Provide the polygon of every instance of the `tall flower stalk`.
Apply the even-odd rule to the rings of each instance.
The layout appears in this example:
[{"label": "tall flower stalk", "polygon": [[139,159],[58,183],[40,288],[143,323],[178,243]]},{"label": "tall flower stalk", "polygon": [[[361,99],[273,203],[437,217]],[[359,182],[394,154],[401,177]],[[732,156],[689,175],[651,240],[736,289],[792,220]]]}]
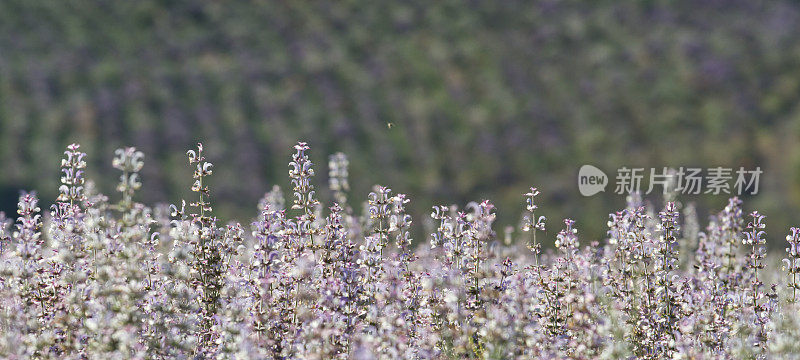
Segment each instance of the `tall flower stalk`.
[{"label": "tall flower stalk", "polygon": [[201,350],[206,351],[214,347],[216,336],[213,329],[219,305],[223,271],[222,255],[216,241],[219,235],[216,226],[216,218],[211,215],[213,210],[210,200],[210,191],[206,180],[212,173],[213,164],[205,160],[203,144],[198,143],[196,151],[192,150],[187,151],[189,163],[195,167],[191,191],[197,194],[197,200],[189,204],[196,210],[190,214],[192,223],[197,229],[196,239],[194,243],[193,255],[194,261],[193,266],[196,276],[193,283],[200,294],[200,300],[202,315],[199,338]]},{"label": "tall flower stalk", "polygon": [[529,192],[524,194],[526,197],[526,213],[523,219],[523,225],[522,230],[525,232],[532,232],[532,240],[530,247],[534,255],[535,265],[539,267],[539,255],[541,251],[541,244],[537,243],[536,235],[537,231],[545,231],[545,224],[546,218],[543,216],[536,217],[535,213],[538,208],[534,198],[540,194],[540,192],[537,188],[531,187]]},{"label": "tall flower stalk", "polygon": [[800,274],[800,228],[794,227],[790,227],[790,234],[786,236],[788,247],[786,248],[787,258],[783,259],[784,268],[788,273],[788,278],[789,276],[787,287],[793,291],[789,302],[797,302],[797,290],[800,289],[800,282],[798,282],[798,274]]},{"label": "tall flower stalk", "polygon": [[298,142],[294,147],[296,153],[292,155],[292,160],[289,164],[289,176],[293,185],[294,199],[292,209],[302,211],[301,215],[297,218],[297,230],[299,238],[295,245],[295,249],[298,254],[303,252],[306,247],[314,251],[314,241],[313,237],[316,231],[313,227],[316,217],[314,209],[320,203],[314,198],[315,194],[314,185],[310,182],[314,175],[313,164],[306,153],[309,148],[306,142]]},{"label": "tall flower stalk", "polygon": [[138,173],[143,167],[144,163],[143,161],[144,155],[141,151],[137,151],[134,147],[119,148],[115,152],[115,156],[112,162],[112,166],[122,172],[119,182],[116,189],[122,194],[122,198],[118,206],[118,210],[124,214],[132,209],[133,205],[133,197],[135,192],[141,188],[142,184]]},{"label": "tall flower stalk", "polygon": [[350,189],[348,178],[348,168],[349,162],[346,155],[343,153],[339,152],[329,157],[329,187],[333,194],[334,199],[341,207],[346,208],[347,206],[347,193]]},{"label": "tall flower stalk", "polygon": [[[661,233],[659,239],[657,275],[661,302],[661,325],[666,337],[671,340],[665,340],[665,342],[675,339],[674,328],[677,319],[676,311],[678,311],[675,299],[675,289],[672,280],[672,276],[677,267],[677,236],[679,229],[679,225],[678,221],[679,215],[675,202],[668,202],[663,211],[659,213],[660,220],[659,229]],[[671,352],[666,356],[671,356]]]},{"label": "tall flower stalk", "polygon": [[84,158],[86,154],[79,151],[81,145],[73,143],[67,147],[67,151],[63,152],[66,158],[62,159],[61,166],[63,175],[60,180],[62,184],[59,188],[59,194],[57,201],[63,204],[69,203],[70,211],[76,211],[75,207],[79,205],[85,200],[84,189],[85,179],[84,175],[86,164]]},{"label": "tall flower stalk", "polygon": [[759,277],[759,270],[763,270],[765,266],[763,262],[766,252],[764,246],[766,242],[764,237],[766,232],[763,230],[766,226],[763,222],[765,216],[755,211],[750,214],[751,220],[747,225],[745,234],[744,244],[750,247],[747,260],[747,267],[752,273],[750,295],[752,315],[754,316],[754,321],[757,327],[755,337],[755,347],[763,347],[766,339],[766,329],[767,315],[763,302],[765,295],[761,290],[763,284]]},{"label": "tall flower stalk", "polygon": [[376,186],[375,190],[368,195],[368,201],[370,218],[374,224],[374,230],[373,230],[377,237],[377,246],[382,257],[384,249],[388,246],[389,242],[388,231],[389,233],[389,219],[391,211],[390,207],[392,203],[391,189],[383,186]]}]

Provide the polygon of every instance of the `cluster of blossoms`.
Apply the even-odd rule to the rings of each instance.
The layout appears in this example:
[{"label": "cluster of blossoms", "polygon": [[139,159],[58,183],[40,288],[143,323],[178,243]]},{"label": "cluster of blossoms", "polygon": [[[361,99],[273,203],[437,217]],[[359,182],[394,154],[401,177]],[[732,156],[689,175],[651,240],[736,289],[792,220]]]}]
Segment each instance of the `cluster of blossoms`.
[{"label": "cluster of blossoms", "polygon": [[289,168],[294,200],[289,209],[281,189],[275,186],[258,203],[258,213],[250,224],[218,224],[207,179],[214,174],[201,145],[187,153],[193,171],[194,201],[152,208],[136,202],[144,156],[133,148],[118,149],[112,165],[122,172],[116,203],[98,193],[84,177],[85,162],[77,144],[70,146],[63,164],[61,194],[49,212],[42,213],[36,193],[22,193],[16,223],[0,215],[0,354],[1,358],[106,359],[546,359],[783,358],[800,356],[800,306],[797,293],[800,268],[800,229],[790,228],[783,270],[766,254],[764,216],[756,212],[744,217],[741,200],[734,198],[701,232],[694,210],[669,195],[660,210],[632,196],[625,209],[610,215],[608,236],[600,241],[583,241],[573,220],[567,219],[554,239],[555,249],[542,249],[546,218],[537,215],[536,187],[524,194],[526,206],[519,233],[507,228],[502,242],[494,231],[495,207],[488,201],[433,208],[430,242],[412,240],[412,217],[405,212],[409,197],[378,185],[356,213],[348,203],[347,160],[340,153],[330,159],[331,189],[336,201],[324,208],[315,197],[313,167],[306,143],[298,143]]}]

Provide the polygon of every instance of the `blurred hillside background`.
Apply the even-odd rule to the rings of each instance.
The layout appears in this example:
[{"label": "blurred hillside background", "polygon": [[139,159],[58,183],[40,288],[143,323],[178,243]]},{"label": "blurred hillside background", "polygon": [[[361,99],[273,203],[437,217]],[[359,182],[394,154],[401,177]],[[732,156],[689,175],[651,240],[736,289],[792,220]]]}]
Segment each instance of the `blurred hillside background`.
[{"label": "blurred hillside background", "polygon": [[[422,222],[433,204],[464,204],[471,200],[492,199],[498,205],[498,229],[518,223],[528,186],[541,188],[540,213],[548,217],[551,240],[566,216],[575,218],[584,240],[604,237],[606,214],[624,206],[624,197],[612,194],[615,170],[622,166],[762,167],[760,194],[745,198],[745,210],[758,208],[767,215],[769,242],[782,241],[789,225],[800,225],[800,3],[793,1],[470,1],[345,1],[316,3],[301,1],[230,2],[214,1],[0,1],[0,208],[13,215],[19,189],[37,189],[46,204],[56,198],[60,160],[65,145],[78,141],[89,155],[89,174],[113,200],[118,173],[110,167],[114,148],[132,145],[147,153],[140,201],[178,203],[192,183],[185,151],[201,140],[216,166],[210,183],[218,217],[250,222],[259,198],[276,183],[288,191],[287,166],[296,140],[309,142],[320,198],[327,201],[327,155],[341,150],[350,158],[351,202],[364,201],[373,183],[380,183],[411,196],[415,221]],[[577,170],[585,163],[604,169],[612,182],[606,192],[586,199],[577,191]],[[701,219],[725,206],[726,196],[691,196],[680,200],[697,203]]]}]

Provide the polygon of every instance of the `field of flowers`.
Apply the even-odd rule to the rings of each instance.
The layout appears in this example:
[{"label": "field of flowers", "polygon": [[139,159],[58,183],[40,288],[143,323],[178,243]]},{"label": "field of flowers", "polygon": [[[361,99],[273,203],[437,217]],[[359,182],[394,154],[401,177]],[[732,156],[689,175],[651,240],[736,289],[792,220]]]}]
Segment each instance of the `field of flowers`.
[{"label": "field of flowers", "polygon": [[[305,142],[297,144],[289,166],[292,196],[287,199],[277,186],[258,201],[258,212],[251,224],[220,224],[213,214],[214,192],[207,185],[213,169],[200,145],[186,154],[194,171],[193,198],[176,205],[149,207],[137,201],[144,155],[133,148],[117,149],[112,165],[121,172],[117,195],[102,196],[85,177],[86,160],[78,145],[69,146],[63,158],[60,195],[49,211],[40,210],[35,192],[20,196],[17,221],[0,217],[0,358],[107,359],[204,359],[208,358],[265,359],[693,359],[800,358],[800,311],[798,287],[800,229],[789,228],[785,255],[765,253],[765,217],[756,211],[747,214],[741,201],[735,197],[702,228],[692,207],[669,195],[658,209],[632,195],[626,208],[610,215],[606,239],[583,241],[574,220],[547,222],[537,207],[537,188],[519,196],[527,205],[522,228],[494,229],[495,209],[489,200],[462,206],[434,206],[427,239],[410,239],[412,224],[426,225],[405,213],[409,197],[378,185],[363,204],[349,198],[347,159],[342,153],[331,156],[328,168],[335,203],[323,206],[315,199],[314,171]],[[541,250],[548,228],[555,237],[555,250]]]}]

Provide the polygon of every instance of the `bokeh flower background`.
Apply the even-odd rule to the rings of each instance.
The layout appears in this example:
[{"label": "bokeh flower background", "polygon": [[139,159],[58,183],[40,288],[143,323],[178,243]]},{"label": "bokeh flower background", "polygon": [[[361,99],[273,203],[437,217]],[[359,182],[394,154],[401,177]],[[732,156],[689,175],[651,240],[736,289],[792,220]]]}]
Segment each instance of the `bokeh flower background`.
[{"label": "bokeh flower background", "polygon": [[[316,164],[326,165],[328,155],[341,151],[348,155],[353,193],[365,196],[377,182],[416,196],[408,211],[418,218],[426,217],[432,205],[491,199],[498,205],[498,225],[518,225],[523,209],[517,198],[533,183],[544,191],[540,202],[550,218],[574,217],[585,234],[598,239],[605,235],[605,220],[592,214],[624,207],[624,197],[607,192],[585,199],[577,192],[576,177],[579,166],[592,163],[610,174],[622,166],[762,167],[760,194],[744,200],[767,215],[767,223],[787,230],[800,209],[800,21],[800,5],[791,1],[534,1],[473,2],[447,1],[238,2],[145,0],[133,2],[91,1],[3,1],[0,13],[0,209],[14,215],[20,189],[37,189],[46,206],[57,196],[59,160],[66,145],[77,141],[88,154],[88,174],[106,194],[114,190],[110,156],[118,147],[135,146],[149,157],[141,175],[149,190],[141,194],[143,203],[174,202],[188,195],[183,152],[202,140],[218,171],[212,181],[218,215],[224,219],[248,220],[259,198],[275,184],[286,187],[285,162],[294,143],[305,140],[316,150],[310,155]],[[697,205],[701,219],[726,205],[727,195],[682,198]],[[767,234],[771,244],[783,241],[779,234]],[[319,171],[319,180],[325,183],[328,171]],[[319,198],[332,199],[324,186]]]}]

